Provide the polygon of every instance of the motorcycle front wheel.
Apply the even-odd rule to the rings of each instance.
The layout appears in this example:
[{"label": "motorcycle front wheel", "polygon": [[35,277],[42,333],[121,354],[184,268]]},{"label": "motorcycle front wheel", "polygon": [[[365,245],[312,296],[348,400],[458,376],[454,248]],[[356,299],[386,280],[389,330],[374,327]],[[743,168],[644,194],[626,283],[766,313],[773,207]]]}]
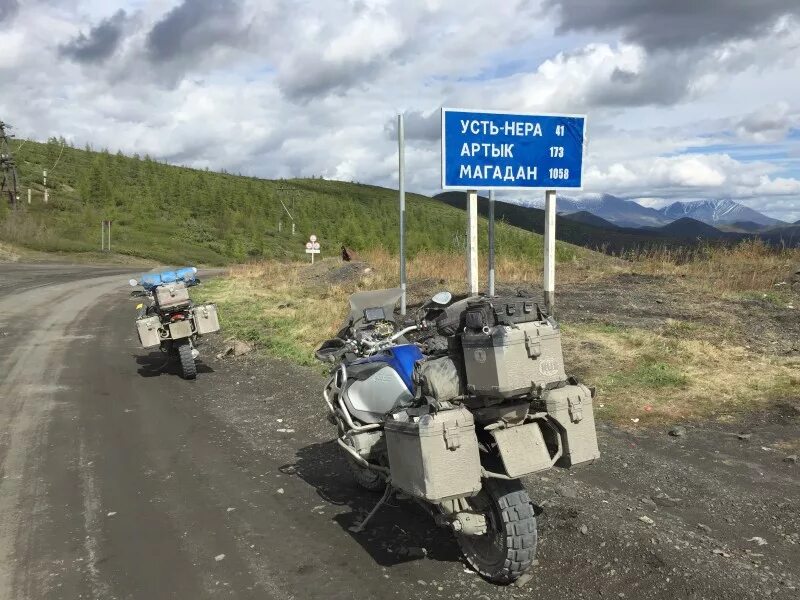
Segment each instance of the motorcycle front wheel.
[{"label": "motorcycle front wheel", "polygon": [[533,564],[537,543],[537,532],[535,515],[527,492],[519,480],[486,479],[479,494],[469,500],[472,507],[486,516],[487,522],[487,533],[481,536],[456,534],[459,545],[467,561],[481,576],[494,583],[507,584],[514,582]]},{"label": "motorcycle front wheel", "polygon": [[192,352],[192,346],[187,339],[178,345],[178,352],[181,369],[182,378],[189,380],[195,379],[197,374],[195,359]]},{"label": "motorcycle front wheel", "polygon": [[355,482],[362,488],[372,492],[376,492],[383,491],[386,486],[386,481],[375,471],[366,468],[358,464],[353,458],[348,456],[346,458],[350,472]]}]

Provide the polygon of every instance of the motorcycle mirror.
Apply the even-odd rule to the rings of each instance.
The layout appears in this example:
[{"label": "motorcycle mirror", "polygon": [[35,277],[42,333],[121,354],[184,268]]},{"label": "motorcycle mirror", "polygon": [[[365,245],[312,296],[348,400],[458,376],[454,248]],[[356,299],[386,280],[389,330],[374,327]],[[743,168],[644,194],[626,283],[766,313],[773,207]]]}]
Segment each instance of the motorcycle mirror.
[{"label": "motorcycle mirror", "polygon": [[192,267],[192,271],[196,274],[198,271],[199,270],[195,267]]},{"label": "motorcycle mirror", "polygon": [[436,304],[442,305],[446,305],[450,302],[452,298],[452,294],[448,291],[443,291],[434,295],[431,300]]},{"label": "motorcycle mirror", "polygon": [[137,280],[132,278],[128,282],[131,287],[134,287],[138,285],[138,281]]}]

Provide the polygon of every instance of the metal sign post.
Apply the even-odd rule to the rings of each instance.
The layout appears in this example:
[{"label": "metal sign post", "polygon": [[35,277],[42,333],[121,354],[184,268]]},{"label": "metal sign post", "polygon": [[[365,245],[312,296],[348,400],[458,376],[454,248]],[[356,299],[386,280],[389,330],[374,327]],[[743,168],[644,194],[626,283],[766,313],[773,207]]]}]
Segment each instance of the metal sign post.
[{"label": "metal sign post", "polygon": [[399,241],[400,265],[400,285],[402,292],[400,303],[400,315],[405,317],[407,304],[406,291],[407,287],[405,235],[405,216],[406,211],[405,198],[405,172],[404,149],[404,127],[403,114],[398,114],[398,152],[399,204],[399,226],[400,230]]},{"label": "metal sign post", "polygon": [[545,307],[548,314],[552,314],[554,306],[555,264],[555,249],[556,209],[556,190],[546,190],[545,195],[544,251],[544,261],[543,288]]},{"label": "metal sign post", "polygon": [[495,194],[494,190],[490,190],[488,216],[489,220],[488,227],[488,240],[489,244],[488,253],[488,294],[491,298],[495,296],[495,212]]},{"label": "metal sign post", "polygon": [[320,244],[317,240],[317,236],[312,234],[309,238],[309,242],[305,244],[306,248],[305,252],[311,256],[311,264],[314,265],[314,255],[320,253]]},{"label": "metal sign post", "polygon": [[[584,115],[511,113],[511,112],[442,108],[442,189],[467,191],[467,208],[469,225],[468,244],[468,279],[471,293],[477,293],[476,268],[472,267],[477,244],[477,221],[472,219],[474,197],[476,210],[478,189],[502,190],[546,189],[545,216],[544,271],[543,284],[547,312],[552,312],[554,302],[555,234],[556,188],[581,189],[586,119]],[[494,197],[490,201],[490,271],[489,294],[494,293]]]},{"label": "metal sign post", "polygon": [[478,200],[478,194],[477,190],[468,190],[467,193],[467,275],[469,294],[476,295],[479,289],[478,272],[478,212],[477,208]]}]

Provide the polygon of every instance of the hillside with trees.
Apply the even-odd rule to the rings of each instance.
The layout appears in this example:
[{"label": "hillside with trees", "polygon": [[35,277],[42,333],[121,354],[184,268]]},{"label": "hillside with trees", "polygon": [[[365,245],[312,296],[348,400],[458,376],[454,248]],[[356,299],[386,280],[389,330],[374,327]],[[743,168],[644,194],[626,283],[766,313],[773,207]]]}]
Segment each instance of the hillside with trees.
[{"label": "hillside with trees", "polygon": [[[309,233],[319,236],[324,256],[338,253],[341,244],[357,250],[385,248],[394,253],[399,245],[397,191],[375,186],[319,179],[270,180],[175,166],[144,157],[73,148],[62,140],[52,139],[45,143],[15,139],[13,146],[21,184],[19,209],[0,206],[0,240],[38,250],[62,252],[92,252],[100,250],[101,220],[111,219],[113,252],[171,263],[225,264],[259,258],[301,258]],[[464,251],[466,216],[462,211],[420,195],[407,194],[407,243],[410,256],[422,251]],[[542,255],[542,238],[514,226],[498,224],[497,253],[534,259]],[[572,258],[576,249],[566,245],[558,246],[558,259]],[[48,203],[44,204],[43,169],[47,169]],[[292,237],[290,220],[281,201],[295,219],[297,233]],[[481,220],[481,244],[485,244],[486,222]],[[27,188],[31,188],[31,204],[27,203]]]}]

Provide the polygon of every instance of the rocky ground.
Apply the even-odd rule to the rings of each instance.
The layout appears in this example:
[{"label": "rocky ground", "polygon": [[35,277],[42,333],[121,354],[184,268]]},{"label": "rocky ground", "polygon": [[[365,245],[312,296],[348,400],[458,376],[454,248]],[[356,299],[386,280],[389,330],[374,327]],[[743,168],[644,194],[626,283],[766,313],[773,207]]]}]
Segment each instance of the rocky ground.
[{"label": "rocky ground", "polygon": [[[383,577],[403,597],[482,598],[543,598],[557,596],[563,598],[727,598],[800,597],[800,472],[793,444],[797,443],[800,402],[746,423],[719,425],[706,424],[629,432],[601,424],[599,428],[601,459],[595,464],[568,471],[555,469],[525,481],[538,512],[540,547],[532,577],[524,585],[505,588],[489,585],[466,568],[449,533],[435,528],[425,513],[411,503],[400,502],[381,511],[371,528],[361,535],[348,530],[378,499],[354,486],[332,440],[333,429],[326,423],[320,392],[324,377],[317,371],[254,355],[218,357],[226,344],[216,339],[205,352],[213,386],[198,386],[197,401],[238,434],[248,447],[241,451],[262,453],[281,464],[277,471],[258,473],[257,481],[279,493],[334,543],[355,540],[361,546],[364,576]],[[304,575],[303,566],[298,564],[298,576]]]}]

